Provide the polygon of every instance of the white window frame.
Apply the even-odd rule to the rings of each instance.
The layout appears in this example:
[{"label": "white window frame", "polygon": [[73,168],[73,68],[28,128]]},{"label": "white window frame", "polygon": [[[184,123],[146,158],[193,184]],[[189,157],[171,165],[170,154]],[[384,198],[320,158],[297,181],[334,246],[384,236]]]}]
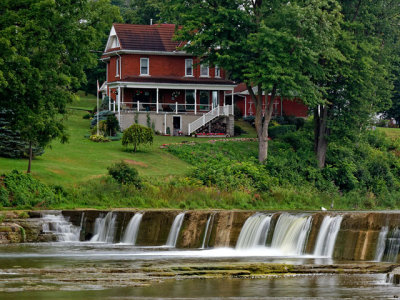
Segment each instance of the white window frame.
[{"label": "white window frame", "polygon": [[[194,72],[193,67],[193,59],[185,59],[185,76],[187,77],[191,77],[195,76],[192,74],[194,73],[193,70]],[[192,63],[191,64],[191,74],[188,74],[187,72],[188,66],[188,62]]]},{"label": "white window frame", "polygon": [[[193,111],[195,110],[196,102],[196,90],[185,90],[185,111]],[[194,99],[194,103],[187,103],[187,98],[188,94],[192,94]],[[186,108],[190,105],[194,106],[193,107],[192,109],[188,109]]]},{"label": "white window frame", "polygon": [[[209,66],[206,64],[201,64],[200,67],[200,77],[209,77]],[[206,69],[207,71],[207,75],[203,75],[202,73],[202,69],[203,70]]]},{"label": "white window frame", "polygon": [[216,65],[215,68],[215,78],[221,78],[221,68],[220,70],[219,66]]},{"label": "white window frame", "polygon": [[[140,58],[140,76],[147,76],[151,75],[149,73],[149,58]],[[147,73],[142,73],[142,61],[145,60],[147,61]]]},{"label": "white window frame", "polygon": [[116,73],[115,77],[119,77],[120,76],[119,72],[120,74],[120,58],[116,58]]}]

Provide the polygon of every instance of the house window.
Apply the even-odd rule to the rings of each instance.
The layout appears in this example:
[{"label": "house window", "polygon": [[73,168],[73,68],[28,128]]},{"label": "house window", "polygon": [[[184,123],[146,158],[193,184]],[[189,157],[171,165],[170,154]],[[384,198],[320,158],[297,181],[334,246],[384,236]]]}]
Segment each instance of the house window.
[{"label": "house window", "polygon": [[194,110],[195,98],[195,91],[193,90],[186,90],[185,98],[186,108],[187,111],[192,110],[192,111]]},{"label": "house window", "polygon": [[203,77],[209,77],[209,69],[208,65],[204,64],[201,64],[200,69],[200,76]]},{"label": "house window", "polygon": [[140,75],[149,75],[149,59],[147,58],[141,58],[140,61]]},{"label": "house window", "polygon": [[200,104],[199,109],[202,110],[208,110],[209,104],[209,98],[210,94],[209,91],[200,91]]},{"label": "house window", "polygon": [[185,62],[185,76],[193,76],[193,60],[191,59],[186,59]]},{"label": "house window", "polygon": [[215,76],[216,78],[220,78],[221,77],[220,74],[220,70],[219,66],[215,66]]},{"label": "house window", "polygon": [[116,77],[119,76],[120,72],[120,60],[118,57],[116,60]]}]

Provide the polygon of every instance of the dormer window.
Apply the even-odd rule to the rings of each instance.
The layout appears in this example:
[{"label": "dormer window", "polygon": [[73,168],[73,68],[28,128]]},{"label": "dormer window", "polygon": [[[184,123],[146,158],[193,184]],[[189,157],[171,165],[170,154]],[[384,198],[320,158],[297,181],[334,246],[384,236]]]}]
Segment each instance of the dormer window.
[{"label": "dormer window", "polygon": [[186,59],[185,62],[185,76],[193,76],[193,59]]},{"label": "dormer window", "polygon": [[220,78],[221,77],[220,73],[220,69],[219,66],[215,66],[215,76],[216,78]]},{"label": "dormer window", "polygon": [[140,75],[149,75],[149,58],[141,58],[140,61]]},{"label": "dormer window", "polygon": [[115,74],[116,77],[119,76],[120,72],[120,60],[118,57],[116,60],[116,76]]},{"label": "dormer window", "polygon": [[201,64],[200,69],[200,76],[203,77],[209,77],[209,68],[207,64]]}]

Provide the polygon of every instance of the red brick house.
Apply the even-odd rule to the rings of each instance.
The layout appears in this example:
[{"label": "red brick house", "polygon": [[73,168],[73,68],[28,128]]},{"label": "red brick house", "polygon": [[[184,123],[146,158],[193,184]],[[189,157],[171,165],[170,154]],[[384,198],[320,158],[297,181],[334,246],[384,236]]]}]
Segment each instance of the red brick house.
[{"label": "red brick house", "polygon": [[231,96],[236,85],[232,81],[225,79],[225,71],[215,66],[209,66],[201,64],[199,59],[180,50],[181,43],[173,40],[175,25],[169,24],[141,25],[119,24],[113,24],[102,59],[106,63],[107,71],[107,77],[103,89],[104,93],[110,97],[109,109],[115,112],[120,122],[121,128],[125,129],[135,122],[145,125],[149,124],[148,117],[156,131],[165,134],[191,134],[217,119],[225,123],[226,133],[233,135],[233,113],[232,96],[224,97],[229,90]]},{"label": "red brick house", "polygon": [[[307,117],[308,113],[308,107],[299,100],[291,100],[279,97],[276,97],[273,108],[273,116],[280,116],[287,115],[285,116]],[[234,102],[241,112],[243,117],[251,116],[255,115],[255,104],[250,96],[245,84],[241,83],[234,90]],[[263,95],[263,111],[265,108],[265,95]],[[268,98],[270,101],[270,96]]]}]

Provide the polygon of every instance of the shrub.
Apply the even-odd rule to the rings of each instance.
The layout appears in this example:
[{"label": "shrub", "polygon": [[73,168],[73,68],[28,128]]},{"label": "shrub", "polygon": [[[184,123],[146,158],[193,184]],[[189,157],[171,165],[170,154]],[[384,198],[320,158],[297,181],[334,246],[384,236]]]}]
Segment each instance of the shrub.
[{"label": "shrub", "polygon": [[239,126],[238,125],[234,125],[234,135],[237,136],[242,135],[240,134],[244,133],[243,129]]},{"label": "shrub", "polygon": [[86,114],[81,118],[86,119],[90,119],[91,118],[91,114]]},{"label": "shrub", "polygon": [[135,153],[136,151],[138,146],[142,144],[152,144],[153,140],[153,134],[152,129],[138,124],[134,124],[124,131],[122,139],[122,145],[126,147],[130,146],[128,145],[133,145]]},{"label": "shrub", "polygon": [[7,206],[23,208],[40,207],[46,207],[53,203],[56,203],[56,197],[52,190],[46,185],[42,183],[38,180],[33,178],[30,174],[25,174],[14,170],[10,173],[4,175],[3,180],[4,187],[7,189],[9,196],[9,201],[5,201],[7,196],[5,192],[1,192],[2,196],[2,204]]},{"label": "shrub", "polygon": [[115,115],[108,115],[107,118],[105,122],[107,135],[111,136],[115,136],[116,134],[120,129],[119,122]]},{"label": "shrub", "polygon": [[107,124],[105,120],[103,120],[101,121],[91,129],[91,133],[92,135],[96,135],[97,133],[97,128],[99,128],[99,135],[106,136],[107,134]]},{"label": "shrub", "polygon": [[91,135],[89,139],[94,142],[110,142],[110,139],[102,135]]},{"label": "shrub", "polygon": [[109,175],[115,180],[121,184],[129,185],[133,185],[138,188],[141,188],[142,185],[137,170],[129,165],[123,161],[120,162],[115,164],[107,168],[108,170]]},{"label": "shrub", "polygon": [[279,126],[274,126],[269,128],[268,133],[269,137],[274,138],[278,138],[276,137],[282,136],[290,132],[292,132],[296,131],[296,125],[281,125]]}]

